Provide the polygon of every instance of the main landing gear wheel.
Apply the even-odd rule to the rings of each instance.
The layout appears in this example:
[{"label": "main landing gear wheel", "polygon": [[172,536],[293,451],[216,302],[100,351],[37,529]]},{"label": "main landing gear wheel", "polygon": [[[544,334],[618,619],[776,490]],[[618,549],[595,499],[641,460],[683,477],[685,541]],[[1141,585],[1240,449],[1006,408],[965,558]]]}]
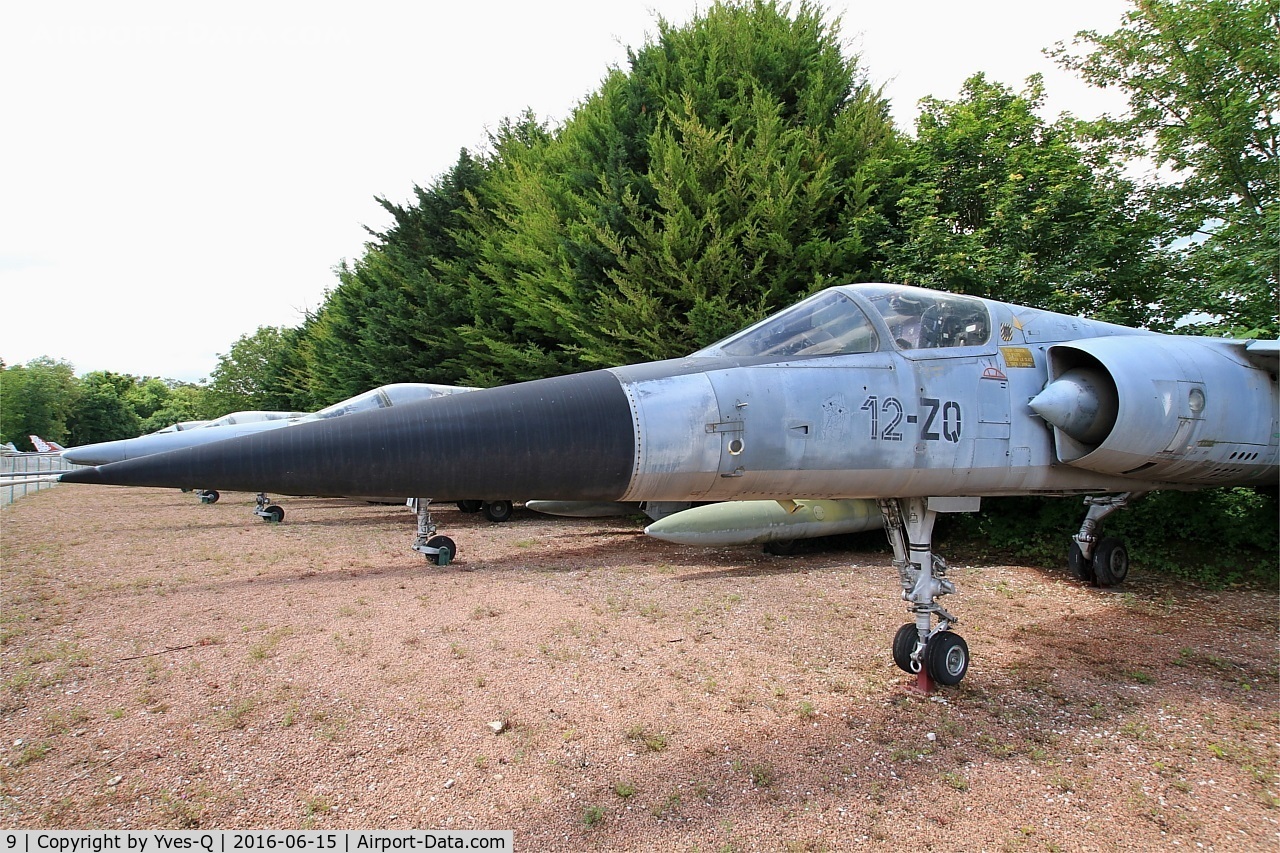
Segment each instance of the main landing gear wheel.
[{"label": "main landing gear wheel", "polygon": [[1103,538],[1095,548],[1092,564],[1097,586],[1110,587],[1123,582],[1127,577],[1129,566],[1127,550],[1122,541],[1116,538]]},{"label": "main landing gear wheel", "polygon": [[1113,537],[1102,537],[1102,521],[1114,512],[1145,496],[1145,491],[1107,496],[1091,496],[1084,499],[1088,510],[1079,531],[1074,537],[1068,553],[1068,565],[1077,576],[1098,587],[1110,587],[1121,583],[1128,577],[1129,559],[1126,547],[1120,539]]},{"label": "main landing gear wheel", "polygon": [[266,493],[259,492],[256,498],[256,507],[253,513],[265,521],[263,522],[278,524],[283,522],[285,515],[284,509],[278,505],[271,504]]},{"label": "main landing gear wheel", "polygon": [[456,503],[458,509],[464,513],[472,513],[479,512],[483,506],[483,502],[479,500],[459,500]]},{"label": "main landing gear wheel", "polygon": [[220,495],[218,491],[214,490],[202,490],[197,494],[201,504],[215,504],[219,499]]},{"label": "main landing gear wheel", "polygon": [[918,674],[921,668],[919,660],[913,657],[918,645],[918,629],[915,623],[906,623],[900,627],[895,636],[893,643],[893,658],[896,665],[904,671],[910,674]]},{"label": "main landing gear wheel", "polygon": [[499,501],[484,502],[482,511],[485,518],[492,522],[499,523],[508,521],[512,517],[513,511],[513,503],[509,500],[499,500]]},{"label": "main landing gear wheel", "polygon": [[1069,548],[1068,557],[1068,565],[1073,574],[1079,579],[1090,584],[1096,583],[1093,562],[1084,556],[1079,543],[1073,540]]},{"label": "main landing gear wheel", "polygon": [[935,682],[942,685],[953,686],[960,683],[967,671],[969,663],[969,653],[967,644],[961,636],[951,631],[941,631],[936,633],[929,639],[924,651],[925,665],[929,677]]},{"label": "main landing gear wheel", "polygon": [[[457,551],[454,541],[448,537],[442,535],[430,538],[426,543],[426,547],[436,549],[434,561],[437,566],[447,566],[451,562]],[[432,559],[431,555],[427,554],[427,559]]]},{"label": "main landing gear wheel", "polygon": [[798,540],[792,539],[786,540],[774,540],[764,543],[763,548],[764,553],[775,556],[790,556],[795,554],[799,546]]}]

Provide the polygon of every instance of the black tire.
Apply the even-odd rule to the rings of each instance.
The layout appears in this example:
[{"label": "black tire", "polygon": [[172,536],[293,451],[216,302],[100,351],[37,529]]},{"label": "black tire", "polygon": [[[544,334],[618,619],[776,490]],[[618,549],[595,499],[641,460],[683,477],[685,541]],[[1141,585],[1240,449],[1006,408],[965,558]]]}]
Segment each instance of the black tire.
[{"label": "black tire", "polygon": [[1092,562],[1084,557],[1078,541],[1073,540],[1068,550],[1068,565],[1073,574],[1081,580],[1093,585],[1096,581]]},{"label": "black tire", "polygon": [[924,656],[926,669],[931,680],[940,685],[953,686],[960,683],[967,672],[969,661],[969,653],[967,644],[961,636],[950,631],[943,631],[930,638],[926,646]]},{"label": "black tire", "polygon": [[485,518],[492,522],[499,523],[508,521],[512,517],[513,511],[513,505],[511,501],[507,500],[502,500],[498,501],[485,502],[482,511]]},{"label": "black tire", "polygon": [[271,505],[266,507],[265,512],[264,521],[277,524],[283,522],[285,515],[283,508],[277,505]]},{"label": "black tire", "polygon": [[458,509],[464,513],[475,513],[480,511],[484,503],[479,500],[459,500],[456,503]]},{"label": "black tire", "polygon": [[218,491],[214,490],[205,490],[200,493],[199,498],[202,504],[214,504],[218,502],[220,495]]},{"label": "black tire", "polygon": [[1116,538],[1105,538],[1097,544],[1092,562],[1096,585],[1102,587],[1110,587],[1121,583],[1126,579],[1129,568],[1129,559],[1126,548],[1121,540]]},{"label": "black tire", "polygon": [[900,627],[895,635],[893,643],[893,658],[896,665],[904,671],[910,674],[917,674],[920,669],[920,663],[911,657],[915,651],[918,641],[918,630],[915,623],[906,623]]},{"label": "black tire", "polygon": [[787,540],[774,540],[764,543],[763,550],[766,554],[777,556],[789,556],[795,554],[799,545],[798,540],[792,539]]},{"label": "black tire", "polygon": [[457,553],[457,549],[453,540],[446,536],[434,536],[425,544],[429,547],[438,549],[438,553],[434,557],[431,555],[426,555],[428,560],[434,559],[435,564],[439,566],[446,566],[450,564]]}]

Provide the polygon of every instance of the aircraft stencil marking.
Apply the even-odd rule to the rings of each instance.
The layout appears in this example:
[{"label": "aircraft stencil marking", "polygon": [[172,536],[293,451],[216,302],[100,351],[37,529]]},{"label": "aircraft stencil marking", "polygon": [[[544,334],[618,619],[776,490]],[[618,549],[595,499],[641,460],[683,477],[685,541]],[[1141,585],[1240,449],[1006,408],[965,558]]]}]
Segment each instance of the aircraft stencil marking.
[{"label": "aircraft stencil marking", "polygon": [[1000,350],[1005,362],[1005,366],[1011,368],[1036,368],[1035,359],[1030,349],[1025,347],[1001,347]]},{"label": "aircraft stencil marking", "polygon": [[[904,404],[896,397],[886,397],[882,402],[877,396],[873,395],[866,398],[860,410],[870,412],[870,438],[874,441],[902,441],[905,437],[898,427],[904,420],[907,425],[916,425],[921,421],[918,413],[906,414]],[[961,436],[962,416],[960,404],[955,401],[943,401],[937,398],[921,397],[918,404],[926,411],[920,433],[921,441],[936,441],[945,440],[953,444],[959,442]],[[892,415],[890,421],[881,429],[879,424],[881,412]]]}]

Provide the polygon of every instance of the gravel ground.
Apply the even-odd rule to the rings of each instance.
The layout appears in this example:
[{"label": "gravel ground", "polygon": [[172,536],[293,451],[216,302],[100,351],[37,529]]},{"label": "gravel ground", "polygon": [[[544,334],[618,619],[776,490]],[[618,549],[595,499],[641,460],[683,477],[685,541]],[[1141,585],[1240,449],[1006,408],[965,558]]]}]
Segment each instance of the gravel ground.
[{"label": "gravel ground", "polygon": [[455,564],[438,568],[409,550],[414,521],[404,508],[315,499],[285,499],[286,523],[265,525],[251,515],[252,495],[230,494],[208,507],[177,491],[60,486],[1,510],[3,572],[0,576],[0,825],[21,828],[513,828],[518,850],[849,850],[870,845],[912,850],[1275,850],[1280,808],[1276,590],[1209,591],[1158,580],[1136,568],[1122,592],[1089,589],[1055,567],[952,564],[961,593],[948,600],[975,657],[964,684],[923,699],[909,693],[889,654],[890,638],[906,617],[888,555],[861,538],[782,559],[751,549],[680,548],[646,538],[635,520],[555,520],[520,509],[506,525],[440,506],[435,519],[461,550]]}]

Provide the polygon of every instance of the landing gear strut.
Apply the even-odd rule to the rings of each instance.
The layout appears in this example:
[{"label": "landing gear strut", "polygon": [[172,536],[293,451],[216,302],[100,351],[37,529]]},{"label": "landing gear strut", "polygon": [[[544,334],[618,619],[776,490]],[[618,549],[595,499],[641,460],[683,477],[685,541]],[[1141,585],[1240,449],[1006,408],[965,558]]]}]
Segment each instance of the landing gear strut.
[{"label": "landing gear strut", "polygon": [[431,517],[429,507],[431,498],[412,498],[407,501],[407,505],[417,515],[417,534],[411,549],[424,555],[426,559],[440,566],[447,566],[457,553],[456,545],[448,536],[435,536],[437,528]]},{"label": "landing gear strut", "polygon": [[1112,537],[1102,537],[1102,522],[1107,516],[1144,496],[1147,492],[1138,492],[1099,497],[1090,496],[1085,498],[1088,511],[1079,531],[1074,537],[1068,552],[1068,565],[1077,577],[1095,586],[1110,587],[1123,582],[1127,576],[1129,565],[1127,550],[1122,540]]},{"label": "landing gear strut", "polygon": [[969,667],[969,652],[965,640],[950,629],[960,621],[938,603],[939,597],[956,592],[956,586],[945,577],[948,569],[946,562],[931,552],[932,531],[938,512],[977,510],[977,499],[961,498],[908,498],[878,500],[887,536],[894,552],[894,564],[899,573],[903,600],[909,602],[908,610],[915,615],[915,621],[904,624],[898,631],[893,641],[893,658],[899,668],[918,677],[914,689],[924,693],[932,692],[935,684],[951,686],[960,683]]},{"label": "landing gear strut", "polygon": [[254,514],[263,519],[265,522],[278,524],[282,522],[285,516],[285,512],[283,508],[277,505],[271,504],[266,494],[261,492],[257,494],[256,503]]}]

